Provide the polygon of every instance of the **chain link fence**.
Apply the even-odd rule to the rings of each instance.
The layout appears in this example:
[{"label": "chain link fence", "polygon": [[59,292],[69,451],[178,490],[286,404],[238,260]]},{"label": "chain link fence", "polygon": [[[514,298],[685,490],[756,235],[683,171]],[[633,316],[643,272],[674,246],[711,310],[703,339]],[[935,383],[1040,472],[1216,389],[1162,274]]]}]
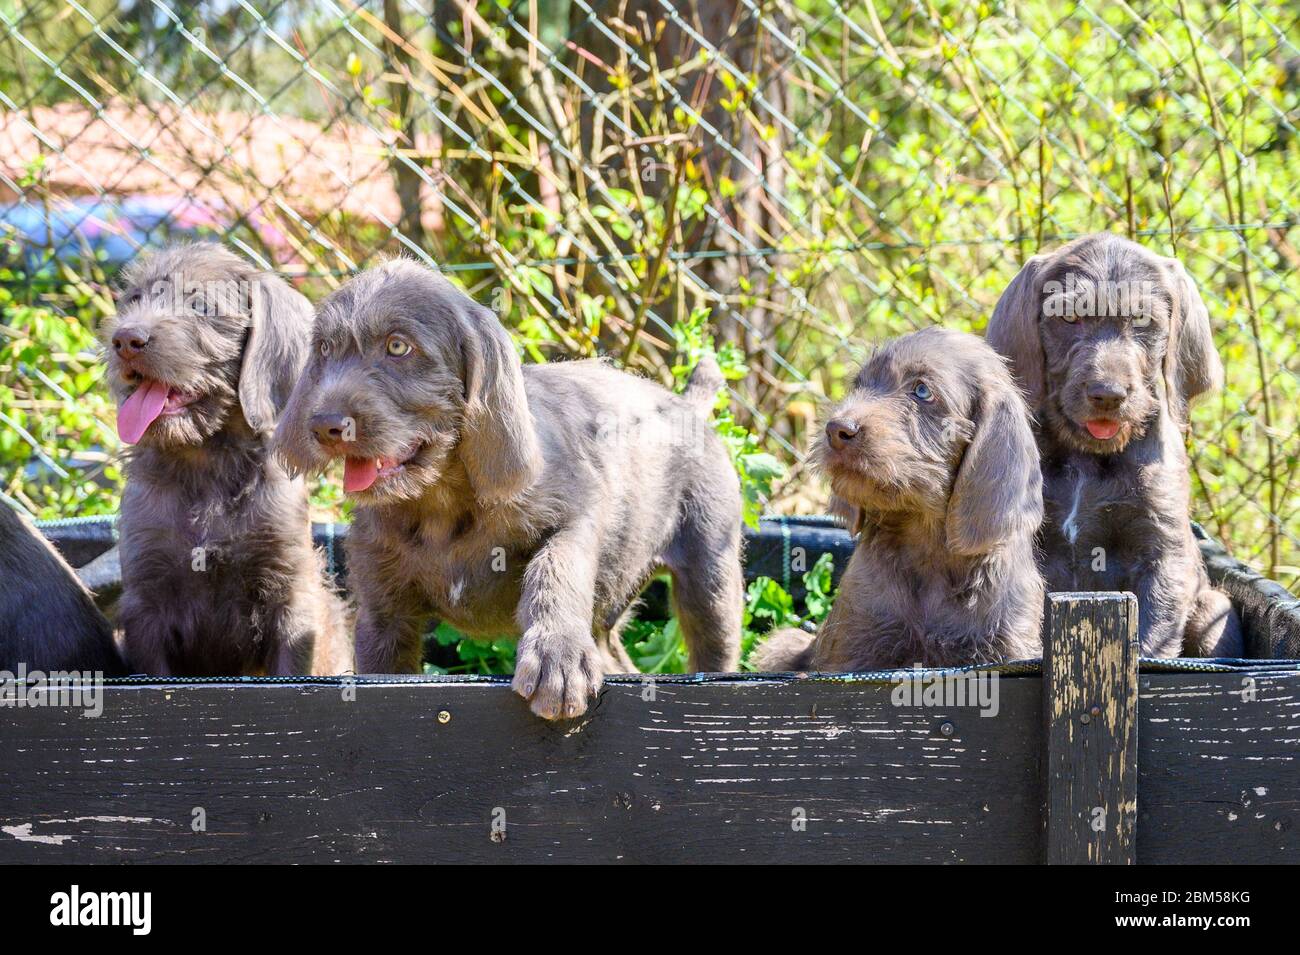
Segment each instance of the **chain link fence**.
[{"label": "chain link fence", "polygon": [[118,485],[117,446],[89,329],[106,309],[114,270],[140,248],[180,236],[216,236],[319,296],[384,255],[408,254],[444,271],[513,327],[530,360],[602,354],[667,383],[705,309],[713,336],[744,358],[748,373],[730,382],[735,416],[786,468],[767,505],[782,512],[821,510],[825,501],[804,457],[822,399],[838,396],[867,344],[934,322],[981,331],[1000,292],[1028,255],[1083,233],[1110,228],[1184,261],[1209,305],[1228,375],[1226,390],[1198,408],[1193,427],[1194,514],[1237,555],[1295,588],[1300,575],[1295,331],[1300,327],[1300,138],[1300,8],[1283,0],[933,3],[928,0],[531,0],[479,2],[244,0],[175,4],[149,0],[0,0],[0,305],[1,493],[43,517],[112,510]]}]

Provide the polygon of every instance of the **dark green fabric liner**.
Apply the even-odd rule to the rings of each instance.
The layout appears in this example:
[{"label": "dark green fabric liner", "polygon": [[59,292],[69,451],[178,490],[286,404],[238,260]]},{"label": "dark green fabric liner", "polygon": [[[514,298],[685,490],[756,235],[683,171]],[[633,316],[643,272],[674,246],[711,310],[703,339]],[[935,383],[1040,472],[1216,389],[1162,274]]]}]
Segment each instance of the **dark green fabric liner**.
[{"label": "dark green fabric liner", "polygon": [[[1211,580],[1229,594],[1244,621],[1246,632],[1246,661],[1213,661],[1200,659],[1144,660],[1143,672],[1231,672],[1244,666],[1257,667],[1261,661],[1300,661],[1300,599],[1230,555],[1198,525],[1192,524]],[[785,517],[763,517],[757,530],[745,528],[744,562],[747,581],[763,575],[779,581],[798,602],[805,597],[801,574],[791,568],[796,548],[803,548],[804,567],[812,567],[824,552],[833,554],[833,578],[837,582],[854,548],[854,539],[830,516]],[[36,522],[97,594],[120,586],[120,570],[111,551],[117,539],[115,517],[95,517]],[[314,544],[324,553],[329,571],[340,587],[347,587],[346,524],[313,524]]]},{"label": "dark green fabric liner", "polygon": [[[999,678],[1034,677],[1041,675],[1041,661],[1031,660],[980,666],[886,670],[852,673],[814,673],[634,674],[606,676],[604,683],[612,685],[641,686],[648,682],[667,685],[829,682],[855,684],[893,684],[912,679],[929,680],[996,673]],[[366,686],[460,684],[468,683],[509,686],[510,676],[480,675],[383,675],[344,677],[176,677],[163,679],[149,676],[137,676],[103,679],[104,686],[128,686],[267,685]],[[1141,658],[1139,672],[1146,674],[1171,673],[1235,673],[1245,676],[1261,676],[1300,671],[1300,661],[1165,659]]]}]

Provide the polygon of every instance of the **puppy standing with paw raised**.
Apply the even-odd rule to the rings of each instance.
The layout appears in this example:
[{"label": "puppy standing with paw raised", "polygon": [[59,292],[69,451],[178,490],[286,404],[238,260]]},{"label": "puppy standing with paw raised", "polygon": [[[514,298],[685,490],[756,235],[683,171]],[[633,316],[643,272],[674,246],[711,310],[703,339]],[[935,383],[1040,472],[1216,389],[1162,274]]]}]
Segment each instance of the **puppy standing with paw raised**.
[{"label": "puppy standing with paw raised", "polygon": [[572,717],[583,713],[607,673],[632,671],[618,633],[630,606],[658,567],[672,572],[674,602],[694,670],[726,671],[737,665],[742,604],[740,485],[725,448],[706,421],[721,379],[713,362],[699,366],[682,396],[593,360],[522,366],[506,330],[494,316],[429,269],[401,259],[360,274],[319,305],[316,319],[314,353],[286,408],[275,438],[283,457],[295,468],[309,471],[343,458],[345,487],[359,506],[348,540],[350,584],[358,599],[357,664],[359,673],[417,672],[422,660],[421,636],[434,618],[444,620],[470,635],[519,637],[514,689],[544,718]]},{"label": "puppy standing with paw raised", "polygon": [[112,392],[118,403],[118,430],[123,441],[134,446],[128,454],[119,528],[123,586],[119,617],[130,667],[156,676],[337,674],[351,671],[351,652],[342,603],[327,587],[311,539],[305,484],[289,476],[268,451],[277,415],[305,361],[311,326],[311,304],[278,277],[258,270],[220,245],[199,244],[171,247],[140,259],[126,274],[117,314],[102,327]]},{"label": "puppy standing with paw raised", "polygon": [[760,670],[860,671],[913,666],[954,666],[1031,658],[1041,655],[1040,627],[1044,587],[1035,567],[1033,537],[1043,514],[1038,457],[1025,403],[1001,357],[972,335],[936,327],[909,334],[880,347],[866,362],[847,397],[834,411],[814,452],[820,471],[828,477],[841,508],[850,513],[860,540],[840,583],[836,602],[816,636],[792,629],[773,634],[759,649],[754,662]]},{"label": "puppy standing with paw raised", "polygon": [[1149,656],[1241,656],[1243,648],[1240,622],[1225,593],[1211,587],[1191,528],[1189,464],[1184,444],[1190,402],[1222,385],[1223,369],[1212,339],[1208,311],[1179,261],[1161,257],[1118,235],[1102,233],[1075,240],[1055,252],[1032,257],[999,300],[987,332],[988,342],[1009,358],[1035,413],[1043,468],[1046,515],[1041,534],[1045,578],[1054,590],[1131,591],[1138,597],[1141,652]]}]

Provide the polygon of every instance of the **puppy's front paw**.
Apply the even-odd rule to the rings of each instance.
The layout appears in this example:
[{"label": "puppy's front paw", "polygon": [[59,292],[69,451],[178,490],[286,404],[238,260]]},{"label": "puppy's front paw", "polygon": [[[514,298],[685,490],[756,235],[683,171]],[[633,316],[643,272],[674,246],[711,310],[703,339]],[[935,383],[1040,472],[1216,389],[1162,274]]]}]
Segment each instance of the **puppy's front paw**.
[{"label": "puppy's front paw", "polygon": [[598,651],[591,637],[580,638],[551,634],[538,634],[529,632],[521,638],[518,648],[514,678],[512,684],[513,690],[530,703],[531,711],[547,720],[574,718],[585,712],[588,700],[596,696],[602,683],[602,671]]}]

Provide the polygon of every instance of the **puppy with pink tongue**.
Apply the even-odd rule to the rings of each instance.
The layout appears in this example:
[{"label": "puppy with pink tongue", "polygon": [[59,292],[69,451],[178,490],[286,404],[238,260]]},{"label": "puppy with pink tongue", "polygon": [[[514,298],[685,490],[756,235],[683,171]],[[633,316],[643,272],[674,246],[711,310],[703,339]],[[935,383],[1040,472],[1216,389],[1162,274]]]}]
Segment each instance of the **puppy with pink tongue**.
[{"label": "puppy with pink tongue", "polygon": [[723,379],[714,362],[701,361],[681,395],[595,360],[523,365],[502,321],[434,271],[409,260],[394,259],[358,274],[320,303],[313,328],[314,350],[276,428],[275,449],[293,470],[316,474],[343,460],[344,486],[356,508],[348,539],[349,586],[357,605],[356,660],[358,673],[416,673],[423,663],[423,635],[442,621],[471,637],[519,640],[512,687],[544,719],[579,718],[599,693],[605,675],[633,670],[620,631],[645,583],[661,570],[671,575],[676,614],[694,670],[725,671],[736,667],[744,586],[739,559],[741,516],[739,485],[726,448],[707,421]]},{"label": "puppy with pink tongue", "polygon": [[1051,591],[1129,591],[1138,596],[1140,649],[1146,656],[1241,656],[1245,649],[1241,621],[1227,594],[1211,586],[1190,521],[1191,486],[1185,445],[1192,403],[1222,386],[1223,370],[1208,309],[1182,264],[1112,233],[1097,233],[1031,258],[1003,294],[988,325],[987,341],[1007,359],[1035,414],[1042,472],[1045,517],[1039,537],[1043,573]]},{"label": "puppy with pink tongue", "polygon": [[105,322],[102,332],[110,388],[118,404],[117,434],[129,446],[119,527],[124,592],[118,613],[129,663],[134,671],[177,676],[336,673],[351,670],[351,653],[341,603],[326,587],[311,541],[306,489],[269,454],[269,439],[278,414],[305,361],[312,320],[311,305],[285,283],[213,243],[172,247],[142,258],[126,271],[116,314]]}]

